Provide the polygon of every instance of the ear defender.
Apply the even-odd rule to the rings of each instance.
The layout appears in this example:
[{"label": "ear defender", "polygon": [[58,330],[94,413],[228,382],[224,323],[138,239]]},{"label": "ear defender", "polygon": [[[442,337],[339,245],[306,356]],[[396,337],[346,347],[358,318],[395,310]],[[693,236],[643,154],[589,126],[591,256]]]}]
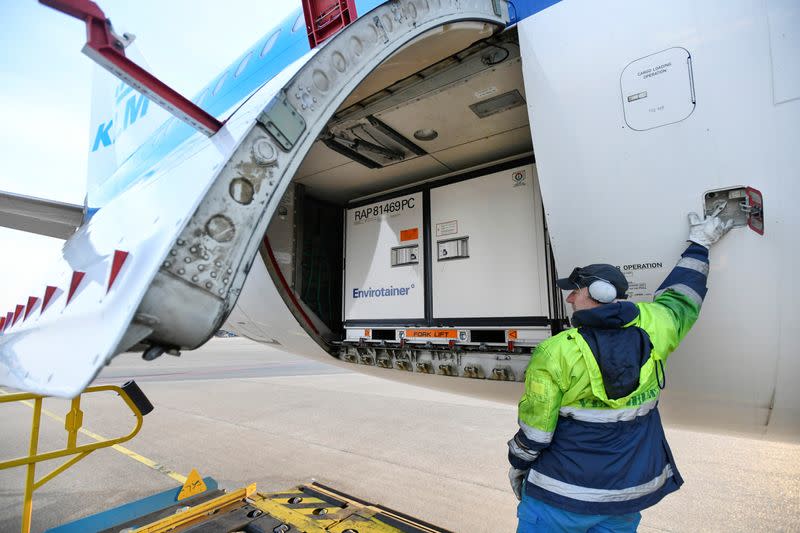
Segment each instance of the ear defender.
[{"label": "ear defender", "polygon": [[617,292],[615,287],[609,282],[605,280],[599,279],[590,284],[588,288],[589,294],[593,299],[601,303],[611,303],[616,298]]}]

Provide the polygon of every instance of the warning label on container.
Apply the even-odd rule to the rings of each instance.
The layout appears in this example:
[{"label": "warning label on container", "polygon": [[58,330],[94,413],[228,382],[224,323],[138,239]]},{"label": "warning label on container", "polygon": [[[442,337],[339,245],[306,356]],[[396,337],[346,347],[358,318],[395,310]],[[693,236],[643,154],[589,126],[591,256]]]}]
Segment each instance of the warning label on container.
[{"label": "warning label on container", "polygon": [[411,228],[409,229],[401,230],[400,235],[400,241],[402,242],[412,240],[418,240],[419,236],[419,228]]},{"label": "warning label on container", "polygon": [[454,339],[458,338],[458,334],[457,330],[451,329],[446,330],[424,329],[410,329],[405,331],[405,336],[411,338],[437,338]]},{"label": "warning label on container", "polygon": [[457,220],[453,220],[436,224],[436,236],[439,237],[458,233],[458,224]]},{"label": "warning label on container", "polygon": [[527,185],[526,180],[527,176],[526,175],[526,169],[520,169],[514,170],[511,174],[513,185],[515,187],[523,186]]}]

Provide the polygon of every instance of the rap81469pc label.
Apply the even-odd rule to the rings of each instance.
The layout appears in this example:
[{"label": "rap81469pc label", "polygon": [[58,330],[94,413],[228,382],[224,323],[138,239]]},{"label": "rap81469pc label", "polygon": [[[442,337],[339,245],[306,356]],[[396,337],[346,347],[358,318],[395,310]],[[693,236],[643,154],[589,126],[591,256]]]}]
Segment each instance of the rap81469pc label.
[{"label": "rap81469pc label", "polygon": [[386,202],[352,210],[355,223],[361,223],[378,217],[384,215],[391,215],[399,213],[409,209],[414,209],[416,204],[416,199],[412,197],[400,199],[390,200]]}]

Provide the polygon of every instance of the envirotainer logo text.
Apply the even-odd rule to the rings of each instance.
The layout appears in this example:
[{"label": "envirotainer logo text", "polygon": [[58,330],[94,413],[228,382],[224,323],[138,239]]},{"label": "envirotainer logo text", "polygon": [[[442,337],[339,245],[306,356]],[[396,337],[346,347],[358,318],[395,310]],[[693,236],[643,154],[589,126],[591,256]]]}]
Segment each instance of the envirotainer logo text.
[{"label": "envirotainer logo text", "polygon": [[384,297],[401,296],[408,295],[410,290],[414,288],[414,284],[407,287],[396,287],[392,286],[379,288],[375,289],[370,287],[365,289],[354,288],[352,294],[353,299],[366,298]]}]

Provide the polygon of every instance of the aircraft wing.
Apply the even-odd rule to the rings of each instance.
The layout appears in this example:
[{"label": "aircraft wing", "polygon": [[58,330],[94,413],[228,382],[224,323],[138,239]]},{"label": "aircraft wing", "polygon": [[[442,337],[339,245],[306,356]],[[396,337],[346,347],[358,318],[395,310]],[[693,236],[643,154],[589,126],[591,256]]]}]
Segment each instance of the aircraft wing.
[{"label": "aircraft wing", "polygon": [[73,234],[83,219],[84,210],[82,206],[38,198],[0,191],[0,226],[18,230],[61,239],[66,239]]}]

